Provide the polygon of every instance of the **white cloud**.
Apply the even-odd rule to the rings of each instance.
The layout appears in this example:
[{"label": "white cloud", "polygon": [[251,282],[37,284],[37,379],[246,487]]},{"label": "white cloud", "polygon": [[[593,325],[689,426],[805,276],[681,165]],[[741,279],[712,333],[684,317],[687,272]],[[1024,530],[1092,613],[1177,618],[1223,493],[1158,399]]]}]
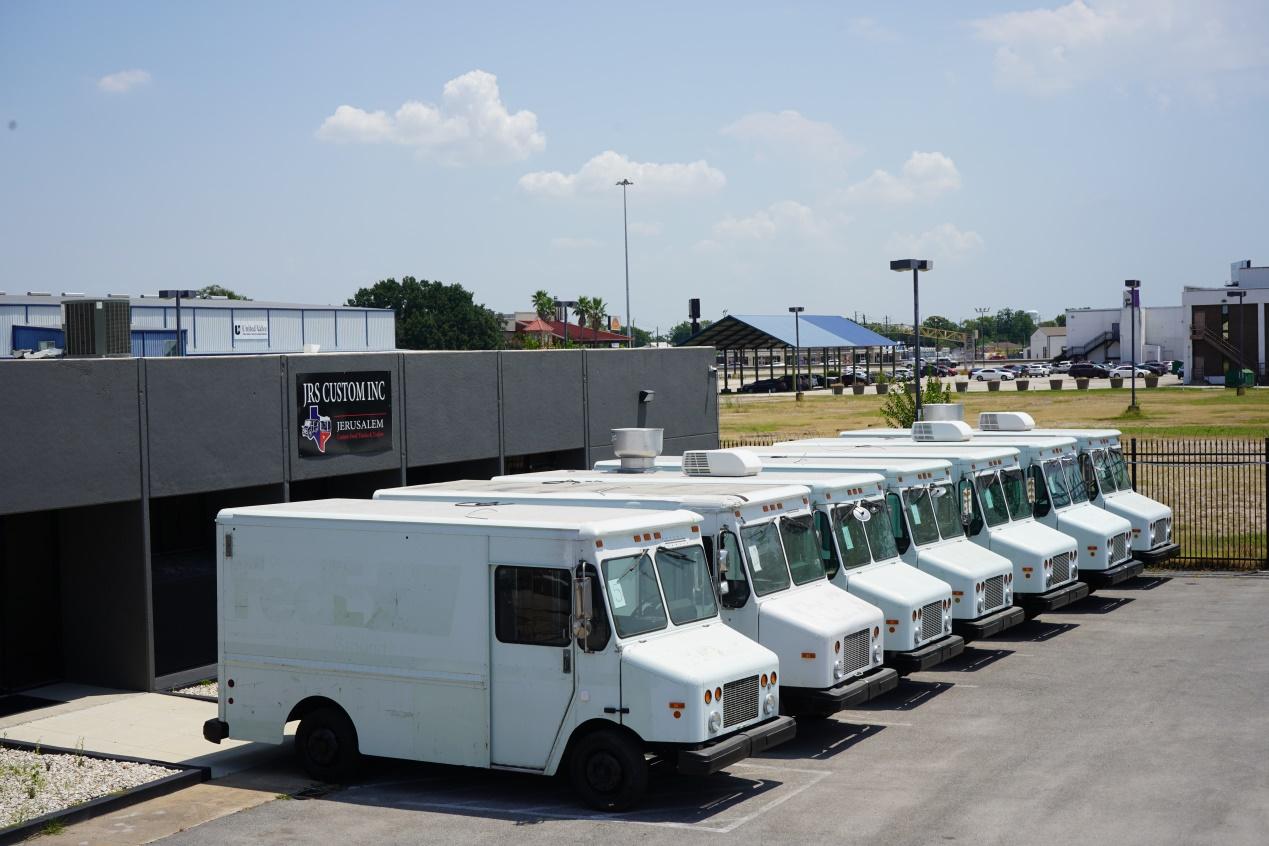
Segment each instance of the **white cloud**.
[{"label": "white cloud", "polygon": [[98,89],[111,94],[124,93],[138,86],[148,84],[151,80],[151,75],[147,71],[139,69],[129,69],[106,75],[97,80]]},{"label": "white cloud", "polygon": [[1200,77],[1220,77],[1234,71],[1265,66],[1266,58],[1260,47],[1266,35],[1266,19],[1258,4],[1231,3],[1226,0],[1102,0],[1096,3],[1074,0],[1061,6],[998,14],[971,22],[980,40],[996,45],[995,72],[998,85],[1036,95],[1053,95],[1102,79],[1125,81],[1175,81],[1188,88],[1205,89]]},{"label": "white cloud", "polygon": [[893,234],[886,244],[887,253],[922,258],[949,259],[953,260],[967,257],[982,249],[984,245],[983,239],[977,232],[961,230],[951,223],[943,223],[925,232],[918,234]]},{"label": "white cloud", "polygon": [[888,204],[900,204],[931,200],[945,193],[959,189],[961,182],[960,175],[952,159],[940,152],[914,152],[904,164],[898,176],[892,175],[887,171],[879,169],[864,180],[847,189],[847,198],[855,201],[878,202]]},{"label": "white cloud", "polygon": [[779,112],[760,112],[747,115],[722,129],[721,133],[752,144],[765,154],[785,154],[831,161],[846,159],[858,151],[848,143],[843,135],[830,124],[809,119],[792,109]]},{"label": "white cloud", "polygon": [[563,236],[551,239],[551,247],[558,249],[589,249],[601,246],[601,242],[592,238],[583,238]]},{"label": "white cloud", "polygon": [[648,237],[659,236],[663,230],[662,224],[658,222],[630,222],[629,229],[632,234]]},{"label": "white cloud", "polygon": [[728,216],[712,226],[712,238],[700,242],[696,245],[698,249],[710,249],[717,246],[722,242],[762,242],[788,236],[806,239],[822,239],[847,223],[848,219],[844,217],[826,218],[810,207],[792,200],[784,200],[743,217]]},{"label": "white cloud", "polygon": [[629,190],[632,195],[691,195],[709,193],[719,190],[727,183],[723,172],[711,166],[704,160],[688,163],[653,163],[635,162],[625,156],[609,150],[591,158],[577,172],[568,174],[557,171],[539,171],[526,174],[519,179],[519,187],[527,193],[544,196],[563,197],[583,193],[613,192],[618,181],[628,178],[634,183]]},{"label": "white cloud", "polygon": [[416,101],[405,102],[392,116],[383,111],[370,112],[351,105],[341,105],[325,119],[316,134],[322,140],[340,143],[391,143],[415,148],[421,155],[452,165],[485,163],[491,164],[522,160],[545,149],[545,137],[539,130],[534,112],[524,110],[511,114],[502,101],[496,76],[481,70],[474,70],[445,83],[440,106]]}]

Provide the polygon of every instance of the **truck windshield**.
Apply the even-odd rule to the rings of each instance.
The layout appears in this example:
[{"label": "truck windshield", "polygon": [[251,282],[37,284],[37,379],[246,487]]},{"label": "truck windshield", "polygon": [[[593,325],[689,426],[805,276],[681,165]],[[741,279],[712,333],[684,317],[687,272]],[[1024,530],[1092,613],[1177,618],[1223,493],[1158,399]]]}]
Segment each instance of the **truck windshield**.
[{"label": "truck windshield", "polygon": [[982,502],[982,508],[987,524],[992,527],[999,526],[1009,521],[1009,515],[1002,486],[997,473],[988,473],[975,477],[975,483]]},{"label": "truck windshield", "polygon": [[1097,477],[1098,483],[1104,492],[1114,492],[1118,490],[1114,474],[1110,467],[1105,450],[1099,449],[1091,453]]},{"label": "truck windshield", "polygon": [[774,522],[745,527],[740,530],[749,564],[751,578],[755,592],[759,595],[765,595],[788,588],[790,584],[788,570],[777,527]]},{"label": "truck windshield", "polygon": [[1012,520],[1018,520],[1033,516],[1033,506],[1027,495],[1026,477],[1020,468],[1012,468],[1000,471],[1007,504]]},{"label": "truck windshield", "polygon": [[903,491],[903,499],[905,504],[906,516],[914,541],[918,547],[940,540],[939,532],[931,500],[927,488],[910,488]]},{"label": "truck windshield", "polygon": [[818,539],[814,531],[812,514],[782,517],[779,522],[781,534],[788,557],[790,571],[794,582],[801,585],[827,576],[820,556]]},{"label": "truck windshield", "polygon": [[602,562],[605,588],[616,629],[620,637],[629,637],[665,628],[668,623],[652,559],[645,552],[640,554],[609,559]]},{"label": "truck windshield", "polygon": [[698,544],[675,548],[661,548],[656,551],[656,564],[670,618],[675,625],[681,625],[712,617],[717,614],[717,604],[712,585],[704,548]]},{"label": "truck windshield", "polygon": [[885,505],[882,500],[873,500],[860,503],[872,513],[872,519],[865,524],[865,529],[874,561],[882,561],[896,557],[899,555]]},{"label": "truck windshield", "polygon": [[871,558],[867,541],[866,528],[867,524],[858,520],[853,513],[855,505],[843,505],[833,510],[833,523],[842,560],[843,568],[849,570],[871,563]]},{"label": "truck windshield", "polygon": [[1118,490],[1123,491],[1132,490],[1131,482],[1121,448],[1113,447],[1107,450],[1107,460],[1115,479]]},{"label": "truck windshield", "polygon": [[1067,474],[1060,459],[1051,459],[1043,463],[1044,474],[1048,484],[1050,494],[1055,508],[1059,510],[1071,504],[1072,498],[1068,486]]},{"label": "truck windshield", "polygon": [[961,521],[960,510],[960,502],[950,483],[935,486],[931,491],[934,509],[940,532],[944,539],[963,538],[965,530]]},{"label": "truck windshield", "polygon": [[1088,492],[1081,473],[1076,456],[1066,456],[1061,459],[1061,466],[1066,476],[1071,502],[1076,504],[1088,502]]}]

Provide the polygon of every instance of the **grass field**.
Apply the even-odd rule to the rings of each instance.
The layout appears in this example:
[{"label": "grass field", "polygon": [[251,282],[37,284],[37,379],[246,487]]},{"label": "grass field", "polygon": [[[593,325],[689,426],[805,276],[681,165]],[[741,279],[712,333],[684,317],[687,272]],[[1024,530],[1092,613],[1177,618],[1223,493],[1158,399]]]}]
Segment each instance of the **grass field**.
[{"label": "grass field", "polygon": [[[1038,426],[1112,428],[1120,430],[1128,437],[1203,437],[1256,438],[1269,436],[1269,389],[1252,389],[1239,398],[1233,390],[1164,388],[1137,392],[1140,415],[1127,415],[1130,393],[1127,389],[1049,392],[968,393],[956,395],[956,400],[965,404],[965,420],[974,426],[981,411],[1025,411],[1034,417]],[[720,435],[724,440],[749,438],[756,435],[833,436],[842,429],[887,426],[879,411],[884,397],[847,394],[837,396],[822,391],[808,392],[800,403],[788,395],[725,395],[720,397]]]}]

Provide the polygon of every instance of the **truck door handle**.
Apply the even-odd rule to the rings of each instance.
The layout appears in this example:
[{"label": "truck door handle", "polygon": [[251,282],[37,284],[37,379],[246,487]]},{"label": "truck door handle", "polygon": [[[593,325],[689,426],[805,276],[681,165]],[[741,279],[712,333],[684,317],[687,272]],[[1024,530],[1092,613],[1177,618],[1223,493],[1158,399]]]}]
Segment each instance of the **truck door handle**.
[{"label": "truck door handle", "polygon": [[562,672],[566,674],[571,673],[571,649],[565,648],[562,652]]},{"label": "truck door handle", "polygon": [[629,714],[631,710],[627,707],[605,707],[603,710],[605,714]]}]

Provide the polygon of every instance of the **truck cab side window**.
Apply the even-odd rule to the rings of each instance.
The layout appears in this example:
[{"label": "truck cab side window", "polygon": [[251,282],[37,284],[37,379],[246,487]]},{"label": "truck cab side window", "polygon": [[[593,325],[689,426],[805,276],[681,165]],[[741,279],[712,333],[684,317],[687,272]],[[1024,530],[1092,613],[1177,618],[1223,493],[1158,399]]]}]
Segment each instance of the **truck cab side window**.
[{"label": "truck cab side window", "polygon": [[603,598],[603,592],[601,580],[597,571],[593,564],[586,563],[580,569],[579,575],[588,575],[591,580],[591,586],[593,615],[590,632],[583,643],[579,643],[587,652],[598,652],[603,650],[609,642],[611,631],[611,627]]},{"label": "truck cab side window", "polygon": [[569,619],[571,611],[571,580],[569,571],[551,568],[500,566],[495,569],[494,601],[495,607],[495,632],[499,641],[506,643],[560,647],[569,646]]},{"label": "truck cab side window", "polygon": [[831,522],[828,515],[820,511],[815,511],[815,524],[820,546],[820,557],[829,580],[835,576],[839,569],[840,565],[833,542],[833,535]]},{"label": "truck cab side window", "polygon": [[901,554],[907,551],[912,542],[908,533],[903,513],[903,506],[899,496],[894,493],[888,493],[886,498],[888,507],[891,529],[897,551]]},{"label": "truck cab side window", "polygon": [[[723,606],[729,608],[742,608],[747,602],[750,595],[750,588],[746,577],[738,539],[731,531],[723,531],[719,537],[719,551],[727,551],[728,569],[721,580],[720,589],[720,601]],[[722,591],[722,584],[726,584],[726,592]]]}]

